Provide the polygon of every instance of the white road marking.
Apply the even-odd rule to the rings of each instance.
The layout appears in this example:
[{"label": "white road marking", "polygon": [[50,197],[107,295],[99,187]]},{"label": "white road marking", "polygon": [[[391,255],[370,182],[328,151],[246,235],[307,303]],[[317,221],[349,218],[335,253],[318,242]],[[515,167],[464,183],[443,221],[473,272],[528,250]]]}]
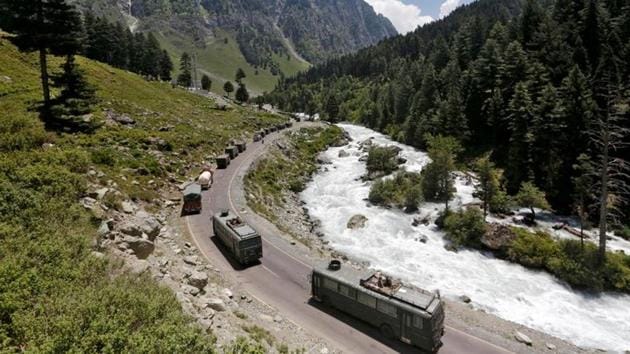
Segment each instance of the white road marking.
[{"label": "white road marking", "polygon": [[274,276],[280,279],[281,277],[277,274],[264,265],[261,265],[263,269],[264,269],[270,273]]}]

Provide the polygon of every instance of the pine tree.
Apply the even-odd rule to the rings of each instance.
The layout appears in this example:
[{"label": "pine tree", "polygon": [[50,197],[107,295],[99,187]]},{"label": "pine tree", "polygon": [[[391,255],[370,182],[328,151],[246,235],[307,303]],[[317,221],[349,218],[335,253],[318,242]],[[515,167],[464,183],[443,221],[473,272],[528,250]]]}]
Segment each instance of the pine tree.
[{"label": "pine tree", "polygon": [[477,174],[477,182],[473,196],[482,200],[484,220],[486,218],[492,201],[494,200],[501,191],[501,185],[500,181],[502,176],[502,171],[496,168],[493,162],[492,163],[488,154],[475,162],[475,171]]},{"label": "pine tree", "polygon": [[249,94],[247,90],[246,86],[244,83],[240,83],[238,88],[236,91],[235,97],[238,102],[244,103],[248,101],[249,101]]},{"label": "pine tree", "polygon": [[234,91],[234,87],[232,83],[229,81],[228,81],[224,84],[223,88],[229,99],[230,93]]},{"label": "pine tree", "polygon": [[235,75],[235,81],[240,84],[243,79],[246,78],[246,75],[242,68],[238,68]]},{"label": "pine tree", "polygon": [[427,136],[426,139],[428,146],[428,155],[431,161],[422,171],[422,189],[425,199],[429,201],[439,201],[445,203],[445,209],[448,213],[448,204],[455,191],[453,171],[455,171],[455,163],[457,156],[462,149],[459,143],[455,138],[438,135],[439,136]]},{"label": "pine tree", "polygon": [[169,53],[165,50],[163,50],[160,56],[159,66],[160,66],[159,74],[160,80],[165,81],[170,81],[172,80],[171,73],[173,69],[173,64],[170,57]]},{"label": "pine tree", "polygon": [[201,79],[201,85],[202,89],[206,91],[210,91],[212,83],[212,82],[209,76],[205,74],[204,74]]},{"label": "pine tree", "polygon": [[184,52],[181,57],[180,62],[180,73],[177,79],[178,85],[185,87],[192,87],[192,64],[190,55],[188,53]]},{"label": "pine tree", "polygon": [[22,51],[31,52],[35,51],[39,52],[40,72],[45,113],[48,109],[52,100],[50,93],[47,55],[71,55],[80,51],[82,32],[81,18],[74,6],[66,3],[65,0],[1,0],[0,5],[0,26],[3,30],[11,32],[14,36],[8,38]]},{"label": "pine tree", "polygon": [[68,55],[65,62],[62,66],[62,73],[52,76],[53,86],[60,89],[60,95],[52,101],[51,112],[51,125],[56,128],[85,131],[91,131],[97,127],[94,123],[89,120],[84,120],[82,117],[92,112],[92,107],[96,102],[95,88],[86,81],[83,71],[76,64],[74,55]]},{"label": "pine tree", "polygon": [[518,193],[515,198],[517,204],[523,207],[529,208],[531,212],[531,221],[535,223],[536,215],[535,208],[539,209],[546,210],[550,209],[550,206],[546,199],[545,193],[539,190],[533,183],[529,182],[523,182]]},{"label": "pine tree", "polygon": [[516,85],[514,97],[510,102],[508,112],[509,126],[511,134],[510,137],[508,167],[506,171],[506,175],[508,182],[508,190],[515,191],[522,182],[533,178],[532,163],[532,159],[533,137],[531,129],[531,124],[534,118],[534,109],[532,100],[529,92],[526,83],[522,82]]},{"label": "pine tree", "polygon": [[143,73],[151,79],[155,80],[159,78],[160,70],[160,62],[162,58],[162,52],[160,48],[159,43],[153,34],[149,33],[147,37],[146,44],[146,49],[144,53],[143,61],[142,65],[143,69]]}]

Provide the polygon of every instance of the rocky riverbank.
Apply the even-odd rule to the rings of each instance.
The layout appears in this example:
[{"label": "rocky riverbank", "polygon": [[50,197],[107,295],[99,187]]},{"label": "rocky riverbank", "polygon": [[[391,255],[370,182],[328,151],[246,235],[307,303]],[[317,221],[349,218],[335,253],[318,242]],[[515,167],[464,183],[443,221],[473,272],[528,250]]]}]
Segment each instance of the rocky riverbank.
[{"label": "rocky riverbank", "polygon": [[[447,307],[446,321],[448,326],[447,331],[462,331],[514,352],[523,353],[539,352],[544,353],[554,352],[567,353],[575,353],[592,352],[577,347],[567,342],[549,335],[503,319],[474,308],[468,295],[462,294],[458,299],[445,299]],[[250,190],[248,196],[248,204],[255,210],[257,203],[264,202],[268,209],[262,215],[273,215],[267,218],[271,221],[281,230],[285,232],[283,236],[293,243],[298,242],[308,246],[312,257],[321,259],[336,258],[364,267],[370,265],[339,252],[329,246],[324,234],[319,228],[319,222],[311,218],[304,203],[300,198],[299,193],[288,188],[282,188],[275,197],[260,190],[254,192]],[[268,158],[285,160],[292,155],[287,149],[290,145],[286,137],[284,142],[280,142],[269,148]],[[362,215],[356,215],[348,221],[347,227],[359,228],[371,221]],[[325,157],[319,157],[316,161],[320,169],[334,168]],[[260,163],[253,167],[254,172],[267,164]],[[359,157],[365,161],[365,156]]]}]

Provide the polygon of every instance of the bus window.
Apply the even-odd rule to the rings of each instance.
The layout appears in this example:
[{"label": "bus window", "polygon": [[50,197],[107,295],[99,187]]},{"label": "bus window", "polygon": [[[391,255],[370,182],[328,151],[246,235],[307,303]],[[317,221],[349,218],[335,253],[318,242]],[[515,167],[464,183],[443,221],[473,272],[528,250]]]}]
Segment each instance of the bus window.
[{"label": "bus window", "polygon": [[337,282],[331,279],[327,278],[323,278],[323,286],[328,289],[336,292],[338,291],[337,284]]},{"label": "bus window", "polygon": [[339,287],[339,293],[343,295],[352,299],[356,299],[356,289],[354,289],[342,284],[340,284]]},{"label": "bus window", "polygon": [[413,318],[413,325],[415,328],[422,329],[423,327],[423,321],[422,317],[418,316],[419,315],[414,315]]},{"label": "bus window", "polygon": [[358,292],[358,300],[359,302],[372,308],[376,308],[376,298],[361,292]]},{"label": "bus window", "polygon": [[397,316],[397,311],[395,306],[386,302],[379,300],[377,303],[377,310],[394,318],[398,317]]},{"label": "bus window", "polygon": [[314,283],[315,287],[319,288],[320,286],[320,277],[318,276],[314,276],[313,275],[312,280]]}]

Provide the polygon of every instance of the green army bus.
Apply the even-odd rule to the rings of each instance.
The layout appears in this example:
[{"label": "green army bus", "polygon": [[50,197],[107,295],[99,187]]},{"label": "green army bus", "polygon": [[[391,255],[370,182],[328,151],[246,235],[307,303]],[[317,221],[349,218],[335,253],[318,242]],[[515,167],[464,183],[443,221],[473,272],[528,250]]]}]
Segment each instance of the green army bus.
[{"label": "green army bus", "polygon": [[239,263],[246,265],[254,262],[263,256],[261,236],[251,227],[239,218],[228,211],[223,211],[213,216],[213,229],[214,233],[226,247]]},{"label": "green army bus", "polygon": [[366,322],[378,328],[385,337],[399,340],[427,351],[436,352],[442,346],[441,338],[444,333],[444,305],[439,295],[414,287],[402,283],[378,272],[361,271],[348,266],[342,268],[339,261],[334,260],[327,264],[314,267],[311,277],[312,296],[316,300]]}]

